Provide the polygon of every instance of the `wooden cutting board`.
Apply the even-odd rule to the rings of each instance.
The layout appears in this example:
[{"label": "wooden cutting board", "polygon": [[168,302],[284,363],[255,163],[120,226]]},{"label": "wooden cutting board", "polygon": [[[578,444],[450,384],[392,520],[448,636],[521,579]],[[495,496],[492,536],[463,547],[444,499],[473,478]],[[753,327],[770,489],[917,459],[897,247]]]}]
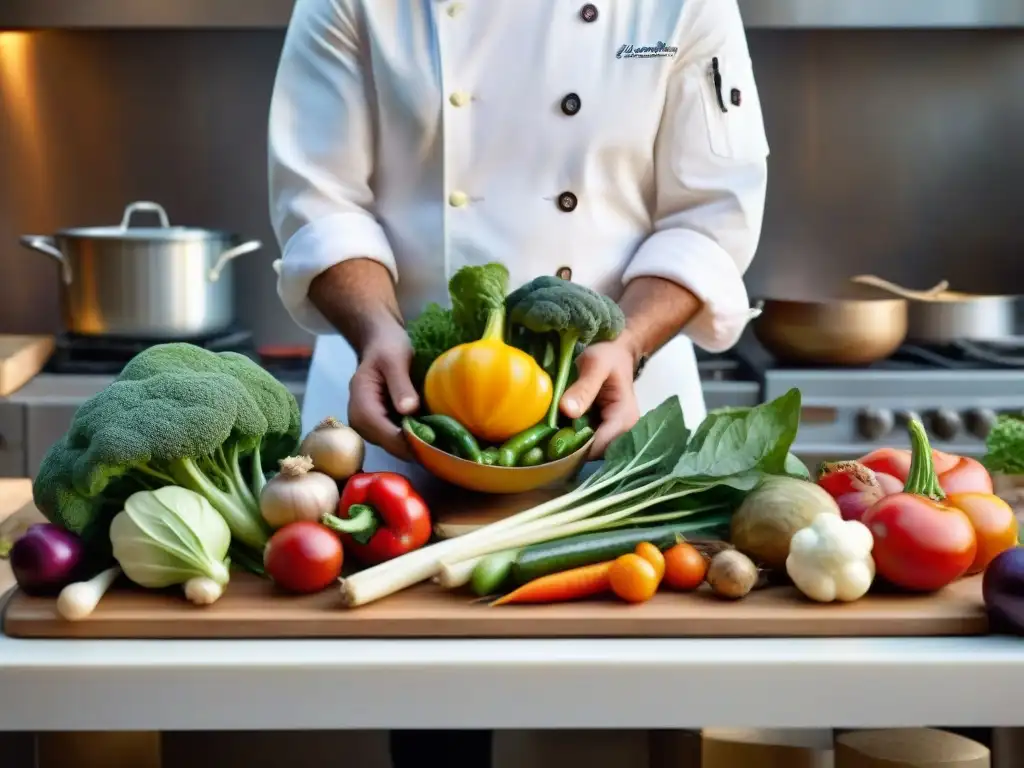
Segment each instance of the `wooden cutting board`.
[{"label": "wooden cutting board", "polygon": [[[705,590],[687,594],[662,593],[645,605],[629,606],[612,599],[548,606],[506,606],[493,609],[480,601],[425,584],[355,610],[343,609],[336,588],[311,596],[297,597],[280,593],[272,584],[245,573],[236,573],[225,595],[214,605],[200,609],[187,603],[178,588],[155,593],[120,584],[109,592],[89,619],[73,624],[58,617],[53,599],[32,597],[17,591],[8,602],[3,623],[4,633],[14,637],[104,638],[513,637],[679,637],[864,636],[929,636],[986,634],[988,625],[981,601],[981,578],[966,579],[933,596],[873,595],[851,604],[818,605],[804,600],[793,587],[775,587],[755,592],[737,603],[718,600]],[[27,480],[0,481],[0,499],[22,519],[40,519],[31,502],[31,487]],[[452,497],[451,517],[471,526],[481,521],[471,514],[480,497]],[[502,509],[509,512],[550,495],[550,490],[536,497]],[[482,518],[492,514],[480,509]]]},{"label": "wooden cutting board", "polygon": [[521,637],[703,637],[975,635],[987,633],[987,621],[982,607],[980,578],[967,579],[934,596],[872,596],[851,604],[816,605],[805,600],[791,587],[776,587],[759,591],[738,602],[723,602],[704,590],[689,594],[662,593],[648,603],[632,607],[612,599],[558,605],[492,607],[461,594],[451,594],[428,583],[358,609],[343,609],[336,588],[313,596],[295,597],[279,593],[271,584],[245,573],[235,575],[225,595],[211,607],[199,608],[187,604],[179,589],[156,593],[124,586],[109,591],[91,618],[73,623],[60,620],[53,599],[33,598],[17,591],[8,603],[3,624],[4,633],[16,637],[121,638]]},{"label": "wooden cutting board", "polygon": [[11,394],[19,389],[37,374],[38,374],[54,351],[55,341],[53,336],[14,335],[0,335],[0,397]]}]

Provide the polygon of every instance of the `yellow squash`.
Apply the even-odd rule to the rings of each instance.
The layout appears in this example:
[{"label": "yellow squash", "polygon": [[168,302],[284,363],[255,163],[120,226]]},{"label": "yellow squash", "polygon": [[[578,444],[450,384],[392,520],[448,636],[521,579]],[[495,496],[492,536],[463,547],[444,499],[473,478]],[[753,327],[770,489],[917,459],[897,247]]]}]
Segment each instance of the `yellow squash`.
[{"label": "yellow squash", "polygon": [[426,403],[431,412],[450,416],[458,421],[479,439],[499,443],[542,421],[546,415],[553,397],[553,386],[549,376],[530,355],[488,334],[481,340],[456,346],[437,358],[427,372],[424,388]]}]

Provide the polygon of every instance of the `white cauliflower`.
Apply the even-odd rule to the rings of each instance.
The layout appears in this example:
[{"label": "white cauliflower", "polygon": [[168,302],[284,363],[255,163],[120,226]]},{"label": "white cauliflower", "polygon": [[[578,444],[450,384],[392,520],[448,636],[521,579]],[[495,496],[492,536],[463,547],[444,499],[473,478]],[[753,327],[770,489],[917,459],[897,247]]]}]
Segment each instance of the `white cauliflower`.
[{"label": "white cauliflower", "polygon": [[834,514],[821,514],[815,518],[811,525],[798,531],[792,537],[786,565],[786,571],[798,589],[809,598],[819,602],[854,601],[867,594],[875,575],[875,564],[872,557],[873,537],[868,528],[858,521],[846,521]]}]

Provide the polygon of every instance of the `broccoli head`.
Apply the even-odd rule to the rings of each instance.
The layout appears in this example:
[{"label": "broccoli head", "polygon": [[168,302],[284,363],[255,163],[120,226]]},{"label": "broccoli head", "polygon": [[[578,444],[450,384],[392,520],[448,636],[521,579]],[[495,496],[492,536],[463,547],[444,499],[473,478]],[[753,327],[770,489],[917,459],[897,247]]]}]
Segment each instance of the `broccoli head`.
[{"label": "broccoli head", "polygon": [[36,503],[49,519],[89,539],[105,536],[112,518],[132,491],[166,485],[183,486],[204,495],[225,519],[237,541],[260,550],[268,537],[258,509],[258,496],[264,480],[260,456],[280,458],[294,450],[299,434],[297,403],[288,390],[246,357],[227,353],[214,354],[185,343],[156,346],[135,356],[116,380],[87,401],[77,411],[67,435],[50,449],[33,486]]},{"label": "broccoli head", "polygon": [[[241,383],[252,397],[268,422],[258,450],[252,453],[254,460],[273,466],[294,451],[301,434],[301,417],[298,404],[291,392],[269,373],[246,356],[235,352],[215,353],[197,346],[185,343],[169,343],[155,346],[134,357],[124,368],[118,378],[124,381],[146,378],[161,372],[186,370],[198,373],[227,373]],[[262,466],[257,465],[252,468],[255,476],[262,477]]]},{"label": "broccoli head", "polygon": [[559,348],[553,397],[547,420],[551,427],[557,426],[559,403],[572,374],[574,357],[578,352],[578,345],[586,345],[594,341],[606,341],[616,338],[625,326],[625,319],[619,307],[608,298],[580,285],[557,277],[544,276],[535,279],[510,294],[505,301],[508,321],[515,337],[517,329],[524,329],[538,340],[549,338],[551,334],[558,334]]},{"label": "broccoli head", "polygon": [[496,330],[499,337],[502,333],[504,320],[505,298],[509,277],[508,269],[502,264],[496,262],[478,266],[469,266],[459,269],[449,281],[449,292],[452,303],[453,318],[456,325],[464,331],[468,341],[476,340]]}]

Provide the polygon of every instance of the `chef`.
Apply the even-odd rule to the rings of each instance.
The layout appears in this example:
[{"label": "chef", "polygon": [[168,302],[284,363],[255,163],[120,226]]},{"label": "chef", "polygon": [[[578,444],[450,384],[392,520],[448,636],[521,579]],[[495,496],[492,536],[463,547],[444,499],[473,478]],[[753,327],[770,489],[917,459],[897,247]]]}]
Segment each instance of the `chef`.
[{"label": "chef", "polygon": [[628,320],[619,339],[591,346],[579,359],[579,379],[560,401],[563,412],[573,417],[593,406],[602,412],[594,457],[646,410],[677,394],[691,429],[706,415],[692,344],[717,353],[732,346],[754,314],[742,279],[758,244],[764,207],[768,149],[759,100],[737,0],[597,0],[298,0],[283,48],[268,125],[271,218],[284,256],[277,265],[279,295],[296,323],[318,335],[303,406],[304,431],[328,415],[345,415],[370,444],[365,469],[413,472],[394,414],[414,413],[421,401],[409,380],[410,348],[402,326],[429,302],[447,303],[447,280],[462,266],[498,260],[509,266],[512,288],[542,274],[557,274],[616,298]]}]

